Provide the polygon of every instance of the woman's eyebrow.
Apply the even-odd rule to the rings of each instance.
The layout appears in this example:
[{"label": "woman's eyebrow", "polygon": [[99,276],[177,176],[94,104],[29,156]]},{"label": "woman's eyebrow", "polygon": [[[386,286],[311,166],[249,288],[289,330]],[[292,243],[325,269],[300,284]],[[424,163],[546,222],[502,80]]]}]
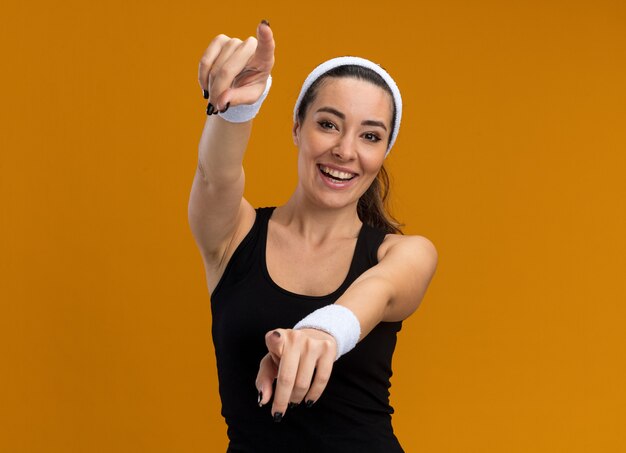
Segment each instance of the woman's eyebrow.
[{"label": "woman's eyebrow", "polygon": [[361,123],[363,125],[371,126],[375,126],[380,127],[386,131],[387,131],[387,129],[383,122],[372,120],[366,120]]},{"label": "woman's eyebrow", "polygon": [[[317,110],[317,112],[325,112],[333,114],[340,118],[340,119],[345,120],[345,114],[331,107],[322,107]],[[363,125],[380,127],[386,131],[388,131],[386,127],[383,122],[372,120],[366,120],[361,123]]]},{"label": "woman's eyebrow", "polygon": [[325,112],[333,114],[337,116],[342,119],[345,119],[345,114],[331,107],[322,107],[316,111],[319,112]]}]

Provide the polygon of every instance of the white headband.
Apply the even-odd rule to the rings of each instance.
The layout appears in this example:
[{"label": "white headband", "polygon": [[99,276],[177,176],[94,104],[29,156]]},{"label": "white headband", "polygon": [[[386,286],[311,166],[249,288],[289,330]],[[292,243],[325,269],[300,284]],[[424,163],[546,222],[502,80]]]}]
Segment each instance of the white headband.
[{"label": "white headband", "polygon": [[395,116],[394,127],[392,131],[385,157],[387,156],[397,137],[400,125],[402,113],[402,100],[399,89],[391,76],[379,65],[369,60],[359,57],[345,56],[331,59],[319,65],[308,75],[304,82],[294,108],[294,122],[296,122],[299,107],[304,95],[310,87],[318,78],[332,69],[340,66],[351,65],[361,66],[372,70],[381,76],[392,92],[396,111]]}]

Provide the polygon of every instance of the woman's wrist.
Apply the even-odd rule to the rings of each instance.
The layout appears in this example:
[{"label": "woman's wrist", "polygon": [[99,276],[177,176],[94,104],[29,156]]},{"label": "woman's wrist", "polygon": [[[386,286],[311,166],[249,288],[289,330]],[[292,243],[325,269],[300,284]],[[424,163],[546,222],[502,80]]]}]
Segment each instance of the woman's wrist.
[{"label": "woman's wrist", "polygon": [[359,340],[361,332],[360,323],[358,319],[351,310],[344,306],[336,304],[331,304],[316,310],[305,317],[294,326],[294,330],[309,328],[320,330],[325,332],[334,337],[337,345],[337,351],[336,360],[354,348]]}]

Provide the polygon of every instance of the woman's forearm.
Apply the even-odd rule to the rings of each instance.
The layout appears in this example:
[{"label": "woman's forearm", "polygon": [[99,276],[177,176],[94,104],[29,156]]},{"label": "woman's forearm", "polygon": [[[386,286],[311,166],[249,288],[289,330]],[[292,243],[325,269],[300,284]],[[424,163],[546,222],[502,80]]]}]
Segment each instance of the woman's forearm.
[{"label": "woman's forearm", "polygon": [[252,121],[241,123],[232,123],[224,120],[216,115],[207,116],[199,144],[198,157],[198,164],[203,176],[204,181],[214,187],[229,186],[240,180],[242,169],[242,162],[248,143],[252,127]]},{"label": "woman's forearm", "polygon": [[375,274],[369,275],[365,273],[350,286],[336,302],[336,304],[344,306],[351,310],[359,321],[361,335],[359,341],[369,334],[373,328],[383,320],[393,295],[393,289],[389,280]]}]

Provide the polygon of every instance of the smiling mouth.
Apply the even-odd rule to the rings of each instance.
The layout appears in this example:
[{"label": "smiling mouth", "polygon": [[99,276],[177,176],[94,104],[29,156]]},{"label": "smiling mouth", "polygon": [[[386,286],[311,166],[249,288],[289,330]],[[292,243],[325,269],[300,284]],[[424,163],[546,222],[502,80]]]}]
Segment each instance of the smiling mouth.
[{"label": "smiling mouth", "polygon": [[332,169],[328,167],[318,164],[318,167],[322,174],[329,178],[339,182],[343,182],[348,181],[356,177],[357,175],[352,173],[348,173]]}]

